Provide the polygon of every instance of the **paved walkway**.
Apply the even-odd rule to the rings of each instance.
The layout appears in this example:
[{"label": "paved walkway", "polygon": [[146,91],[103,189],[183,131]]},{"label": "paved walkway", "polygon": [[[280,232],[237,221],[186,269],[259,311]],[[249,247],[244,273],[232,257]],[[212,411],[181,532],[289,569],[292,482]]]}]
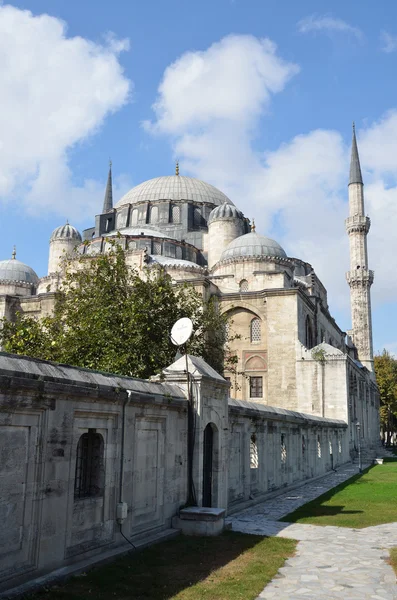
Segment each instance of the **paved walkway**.
[{"label": "paved walkway", "polygon": [[391,566],[386,562],[389,556],[388,547],[397,546],[397,522],[358,530],[349,528],[282,523],[278,519],[347,479],[357,472],[357,465],[349,465],[321,479],[235,514],[227,519],[234,530],[248,533],[291,538],[299,541],[295,556],[287,560],[276,576],[259,596],[257,600],[296,600],[300,599],[333,600],[341,599],[352,600],[397,600],[396,576]]}]

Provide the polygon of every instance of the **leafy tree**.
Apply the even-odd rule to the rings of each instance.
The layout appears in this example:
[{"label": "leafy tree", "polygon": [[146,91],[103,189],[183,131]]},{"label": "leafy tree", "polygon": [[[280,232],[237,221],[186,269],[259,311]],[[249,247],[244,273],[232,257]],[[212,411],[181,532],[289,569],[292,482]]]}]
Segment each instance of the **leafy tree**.
[{"label": "leafy tree", "polygon": [[390,446],[390,439],[395,427],[397,419],[397,360],[384,349],[382,353],[374,357],[374,363],[377,382],[380,392],[380,418],[383,431],[387,433],[386,444]]},{"label": "leafy tree", "polygon": [[65,260],[62,286],[57,294],[53,315],[37,320],[19,313],[14,323],[4,320],[0,335],[0,341],[5,351],[32,356],[83,367],[137,377],[147,378],[173,362],[176,351],[170,340],[170,333],[173,323],[179,318],[188,316],[192,319],[195,333],[188,344],[188,352],[201,356],[219,372],[223,372],[224,357],[229,355],[227,345],[226,318],[219,314],[215,298],[204,304],[202,297],[189,285],[173,285],[170,276],[161,268],[145,269],[144,278],[126,264],[125,252],[115,243],[109,252],[98,256],[76,256],[72,259]]}]

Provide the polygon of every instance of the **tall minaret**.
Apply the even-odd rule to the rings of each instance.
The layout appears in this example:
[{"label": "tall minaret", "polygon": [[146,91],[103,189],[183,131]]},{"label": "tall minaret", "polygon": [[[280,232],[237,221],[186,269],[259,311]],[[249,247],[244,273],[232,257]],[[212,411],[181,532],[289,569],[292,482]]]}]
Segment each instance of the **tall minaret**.
[{"label": "tall minaret", "polygon": [[352,333],[353,341],[357,349],[359,359],[370,371],[374,372],[373,359],[372,324],[370,290],[374,277],[374,272],[368,269],[367,235],[370,228],[370,220],[364,213],[364,190],[354,125],[353,123],[353,133],[350,172],[348,191],[349,197],[349,216],[345,222],[347,232],[349,236],[350,250],[350,270],[346,275],[347,280],[350,287],[352,323]]},{"label": "tall minaret", "polygon": [[105,193],[104,201],[102,210],[102,214],[105,213],[112,211],[113,207],[113,203],[112,182],[112,163],[110,159],[109,164],[109,169],[107,183]]}]

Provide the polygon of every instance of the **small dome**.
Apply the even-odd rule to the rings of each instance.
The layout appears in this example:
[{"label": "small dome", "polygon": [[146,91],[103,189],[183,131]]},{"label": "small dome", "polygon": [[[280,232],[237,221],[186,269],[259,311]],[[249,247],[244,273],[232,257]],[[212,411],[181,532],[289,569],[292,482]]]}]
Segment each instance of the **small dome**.
[{"label": "small dome", "polygon": [[220,260],[224,260],[232,258],[245,257],[269,257],[288,258],[284,250],[276,241],[261,235],[255,232],[251,232],[232,240],[222,254]]},{"label": "small dome", "polygon": [[224,203],[232,203],[225,194],[210,184],[194,178],[180,175],[174,175],[155,178],[144,182],[133,188],[122,197],[116,205],[116,209],[127,204],[134,204],[142,202],[152,202],[160,200],[191,201],[198,203],[210,203],[216,205],[220,205]]},{"label": "small dome", "polygon": [[242,212],[237,209],[234,205],[224,202],[223,204],[214,208],[211,212],[208,219],[208,223],[212,223],[210,222],[221,219],[233,219],[231,218],[240,219],[244,218]]},{"label": "small dome", "polygon": [[6,260],[0,261],[0,280],[7,281],[19,282],[28,283],[32,285],[38,285],[39,279],[37,275],[33,269],[15,258]]},{"label": "small dome", "polygon": [[58,227],[51,233],[50,241],[61,239],[73,239],[78,241],[82,241],[81,235],[77,229],[68,223]]}]

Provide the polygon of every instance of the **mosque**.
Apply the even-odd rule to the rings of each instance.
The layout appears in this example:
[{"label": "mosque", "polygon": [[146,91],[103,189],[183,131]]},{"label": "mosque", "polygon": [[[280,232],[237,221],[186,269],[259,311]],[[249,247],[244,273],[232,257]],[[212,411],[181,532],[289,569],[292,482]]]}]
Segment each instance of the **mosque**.
[{"label": "mosque", "polygon": [[261,235],[230,199],[210,184],[179,174],[156,178],[136,186],[113,205],[111,167],[102,210],[95,218],[95,225],[81,233],[69,223],[56,228],[50,239],[48,274],[42,278],[15,257],[0,262],[0,315],[12,320],[17,310],[38,317],[51,313],[60,281],[62,257],[75,250],[93,257],[108,250],[111,240],[125,248],[128,263],[139,270],[162,265],[175,282],[188,281],[207,299],[216,296],[221,311],[230,316],[231,348],[238,359],[236,372],[220,375],[200,357],[183,356],[150,380],[134,379],[0,352],[0,514],[7,516],[0,520],[0,592],[26,592],[25,584],[43,585],[45,576],[86,571],[88,565],[126,551],[126,540],[137,546],[174,537],[176,529],[189,533],[213,534],[222,530],[225,515],[317,478],[357,458],[359,470],[377,455],[379,444],[379,392],[374,376],[370,292],[374,274],[368,267],[367,242],[370,220],[365,216],[363,182],[354,130],[349,183],[349,213],[345,222],[350,244],[350,270],[346,275],[351,294],[352,330],[345,334],[330,315],[326,289],[309,263],[288,255],[278,242]]},{"label": "mosque", "polygon": [[139,270],[157,265],[163,266],[175,282],[188,281],[207,298],[217,296],[222,311],[230,316],[230,328],[236,339],[231,345],[238,358],[236,373],[224,373],[231,385],[230,395],[234,398],[350,422],[351,446],[355,446],[355,422],[362,421],[364,436],[375,441],[379,432],[378,415],[379,395],[374,376],[370,292],[374,272],[368,269],[367,241],[370,219],[365,215],[363,184],[355,133],[353,129],[349,187],[349,215],[346,220],[346,229],[350,242],[350,271],[346,274],[351,296],[352,330],[347,333],[342,331],[330,314],[326,289],[309,263],[288,255],[278,242],[262,235],[225,194],[208,183],[180,174],[178,163],[174,175],[154,178],[133,188],[114,205],[112,189],[112,169],[110,165],[102,212],[95,217],[95,225],[81,232],[68,223],[55,229],[50,237],[48,274],[40,279],[33,269],[16,259],[15,252],[11,259],[0,261],[0,315],[11,319],[17,310],[40,317],[51,312],[61,276],[61,260],[77,247],[79,254],[95,255],[106,252],[112,239],[127,251],[127,262]]}]

